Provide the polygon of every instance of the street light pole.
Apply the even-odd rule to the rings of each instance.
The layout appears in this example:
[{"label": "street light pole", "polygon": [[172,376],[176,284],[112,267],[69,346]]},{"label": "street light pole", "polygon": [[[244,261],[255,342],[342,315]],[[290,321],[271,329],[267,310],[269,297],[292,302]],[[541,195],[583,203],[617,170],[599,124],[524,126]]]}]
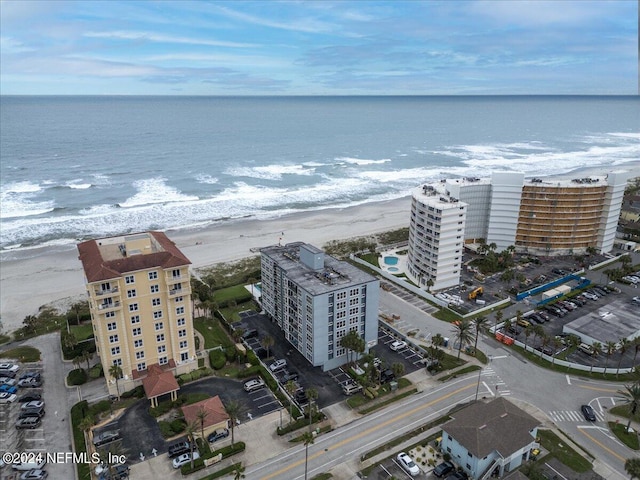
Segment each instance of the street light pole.
[{"label": "street light pole", "polygon": [[479,390],[480,380],[482,369],[481,367],[479,370],[477,385],[475,396],[475,401],[477,401],[478,397]]}]

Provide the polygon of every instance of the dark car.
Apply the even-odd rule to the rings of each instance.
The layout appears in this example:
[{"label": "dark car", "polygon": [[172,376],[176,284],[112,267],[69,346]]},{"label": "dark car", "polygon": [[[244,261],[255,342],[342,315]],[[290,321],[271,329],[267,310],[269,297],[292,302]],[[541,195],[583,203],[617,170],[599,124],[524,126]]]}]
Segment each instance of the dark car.
[{"label": "dark car", "polygon": [[443,477],[451,472],[456,468],[454,466],[451,462],[445,461],[434,468],[433,473],[436,477]]},{"label": "dark car", "polygon": [[41,394],[35,393],[28,393],[20,397],[18,401],[21,403],[23,403],[42,400],[42,398]]},{"label": "dark car", "polygon": [[387,369],[382,372],[380,376],[380,380],[381,384],[387,383],[394,380],[395,379],[395,375],[391,369]]},{"label": "dark car", "polygon": [[258,336],[258,330],[254,329],[248,329],[242,334],[242,338],[246,340],[247,339],[254,338]]},{"label": "dark car", "polygon": [[100,446],[105,445],[109,443],[114,442],[120,439],[120,433],[116,430],[107,430],[101,432],[94,436],[93,442],[95,446]]},{"label": "dark car", "polygon": [[28,417],[26,418],[19,418],[16,423],[15,426],[16,429],[33,429],[39,427],[41,423],[40,417]]},{"label": "dark car", "polygon": [[581,410],[584,416],[587,421],[597,421],[596,417],[595,412],[591,406],[587,405],[581,405]]},{"label": "dark car", "polygon": [[279,383],[284,384],[288,383],[290,381],[294,381],[298,380],[299,376],[298,372],[292,371],[285,371],[278,376]]},{"label": "dark car", "polygon": [[446,477],[446,480],[466,480],[468,479],[468,475],[462,471],[458,471]]},{"label": "dark car", "polygon": [[169,447],[168,452],[170,458],[179,456],[186,453],[190,453],[190,443],[184,440],[173,444]]},{"label": "dark car", "polygon": [[120,480],[125,479],[129,477],[129,466],[123,464],[121,465],[116,465],[104,471],[99,475],[98,480]]},{"label": "dark car", "polygon": [[218,440],[226,438],[229,436],[229,430],[225,428],[226,429],[220,429],[213,432],[207,437],[208,442],[212,443]]}]

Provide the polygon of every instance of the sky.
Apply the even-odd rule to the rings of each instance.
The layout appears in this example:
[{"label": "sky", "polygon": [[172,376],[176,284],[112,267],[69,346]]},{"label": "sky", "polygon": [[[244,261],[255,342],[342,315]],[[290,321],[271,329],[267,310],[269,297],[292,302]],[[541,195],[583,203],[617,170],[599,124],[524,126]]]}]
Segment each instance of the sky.
[{"label": "sky", "polygon": [[116,1],[0,0],[0,95],[513,95],[534,94],[633,95],[638,93],[638,0],[553,0],[331,1],[327,0],[267,1]]}]

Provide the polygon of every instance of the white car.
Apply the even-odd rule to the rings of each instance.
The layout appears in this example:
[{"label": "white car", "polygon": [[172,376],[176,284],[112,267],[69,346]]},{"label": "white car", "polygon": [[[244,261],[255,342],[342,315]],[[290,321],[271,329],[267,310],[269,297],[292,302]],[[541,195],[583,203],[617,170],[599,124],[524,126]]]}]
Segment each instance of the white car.
[{"label": "white car", "polygon": [[6,377],[0,377],[0,385],[4,385],[15,386],[16,384],[17,383],[15,379]]},{"label": "white car", "polygon": [[[190,453],[185,453],[173,459],[173,468],[177,469],[184,465],[188,464],[191,460],[191,456]],[[194,450],[193,455],[193,459],[195,460],[199,458],[200,456],[198,452]]]},{"label": "white car", "polygon": [[410,456],[404,452],[402,452],[397,455],[397,462],[409,475],[413,476],[417,476],[420,472],[419,468]]},{"label": "white car", "polygon": [[246,382],[245,382],[244,386],[244,390],[247,392],[251,392],[255,390],[263,388],[265,384],[261,377],[256,379],[253,379]]},{"label": "white car", "polygon": [[19,366],[15,364],[7,363],[1,363],[0,366],[0,371],[7,371],[15,373],[19,370]]},{"label": "white car", "polygon": [[11,394],[7,392],[0,392],[0,404],[12,403],[16,401],[17,397],[15,394]]},{"label": "white car", "polygon": [[407,343],[403,341],[394,341],[389,346],[392,351],[398,351],[403,349],[407,347]]},{"label": "white car", "polygon": [[278,359],[271,364],[269,365],[269,369],[274,373],[283,369],[287,367],[287,361],[284,359]]}]

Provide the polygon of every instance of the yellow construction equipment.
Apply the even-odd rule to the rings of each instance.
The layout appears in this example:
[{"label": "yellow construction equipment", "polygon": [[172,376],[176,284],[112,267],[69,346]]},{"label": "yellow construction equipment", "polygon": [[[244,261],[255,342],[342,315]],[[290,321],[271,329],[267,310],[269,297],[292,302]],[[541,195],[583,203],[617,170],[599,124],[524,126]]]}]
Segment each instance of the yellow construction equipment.
[{"label": "yellow construction equipment", "polygon": [[468,296],[469,300],[473,300],[476,299],[477,296],[482,296],[483,294],[483,287],[481,286],[474,289],[474,290],[470,292]]}]

